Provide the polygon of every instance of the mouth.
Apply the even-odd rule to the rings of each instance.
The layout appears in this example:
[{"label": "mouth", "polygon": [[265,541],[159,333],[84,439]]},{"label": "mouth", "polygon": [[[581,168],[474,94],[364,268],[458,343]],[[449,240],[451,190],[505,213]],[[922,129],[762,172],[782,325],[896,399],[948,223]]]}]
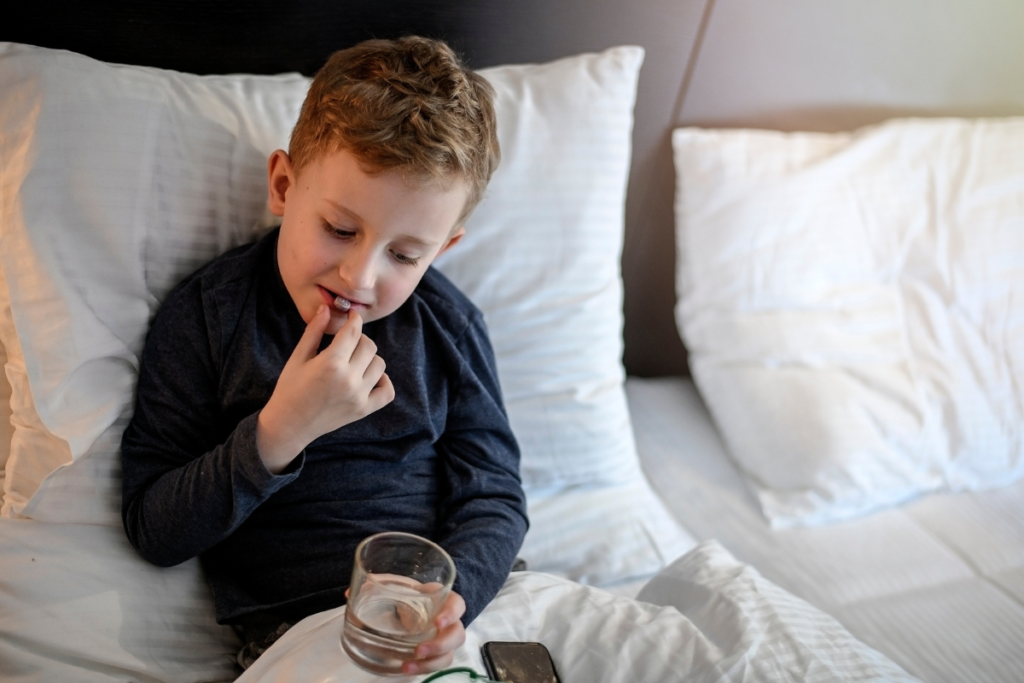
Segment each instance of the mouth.
[{"label": "mouth", "polygon": [[346,313],[350,310],[357,309],[366,309],[367,305],[353,299],[347,298],[333,291],[318,285],[321,296],[324,301],[335,310],[341,313]]}]

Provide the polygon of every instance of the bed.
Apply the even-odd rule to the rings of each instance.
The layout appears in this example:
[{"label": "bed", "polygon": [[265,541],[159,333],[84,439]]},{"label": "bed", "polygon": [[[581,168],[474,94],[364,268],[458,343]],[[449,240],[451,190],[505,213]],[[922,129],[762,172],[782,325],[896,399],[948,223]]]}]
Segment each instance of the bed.
[{"label": "bed", "polygon": [[[0,512],[0,676],[5,680],[234,681],[237,635],[216,621],[197,561],[161,570],[137,558],[120,528],[118,443],[130,413],[137,358],[151,316],[171,286],[206,260],[269,229],[263,176],[266,154],[285,143],[311,72],[330,51],[365,37],[416,31],[450,39],[496,87],[503,162],[463,241],[437,264],[485,311],[512,425],[521,444],[532,528],[522,551],[531,571],[515,575],[473,626],[456,662],[482,671],[478,646],[490,639],[545,641],[566,680],[860,680],[1003,681],[1024,679],[1024,358],[1024,123],[1008,114],[1024,112],[1024,102],[955,112],[959,118],[889,119],[874,110],[826,126],[802,109],[796,121],[759,121],[715,97],[716,60],[745,3],[596,4],[588,14],[572,3],[354,4],[340,17],[330,3],[298,3],[268,23],[228,3],[216,10],[178,1],[77,12],[53,22],[44,1],[23,26],[0,31],[0,58],[0,359],[4,361],[3,506]],[[237,680],[369,680],[337,646],[344,607],[303,620]],[[953,272],[961,298],[942,298],[927,276]],[[910,281],[916,308],[885,286]],[[990,17],[1022,18],[995,5]]]}]

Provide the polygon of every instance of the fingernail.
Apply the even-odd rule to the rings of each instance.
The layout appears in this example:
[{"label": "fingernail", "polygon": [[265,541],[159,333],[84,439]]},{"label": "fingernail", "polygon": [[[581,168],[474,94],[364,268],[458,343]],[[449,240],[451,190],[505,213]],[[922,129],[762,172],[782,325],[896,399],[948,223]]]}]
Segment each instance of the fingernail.
[{"label": "fingernail", "polygon": [[415,652],[418,659],[424,659],[429,656],[431,651],[429,646],[421,645],[417,647]]},{"label": "fingernail", "polygon": [[316,315],[320,315],[326,308],[326,304],[321,303],[317,311]]},{"label": "fingernail", "polygon": [[415,663],[406,662],[403,666],[404,673],[409,674],[414,674],[418,673],[419,667]]}]

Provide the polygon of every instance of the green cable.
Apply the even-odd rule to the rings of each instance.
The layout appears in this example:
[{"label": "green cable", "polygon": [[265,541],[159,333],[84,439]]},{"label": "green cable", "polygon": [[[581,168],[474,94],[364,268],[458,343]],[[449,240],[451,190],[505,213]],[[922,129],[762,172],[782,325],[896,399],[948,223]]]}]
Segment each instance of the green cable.
[{"label": "green cable", "polygon": [[464,673],[468,675],[471,680],[478,681],[482,683],[501,683],[485,677],[468,667],[456,667],[439,671],[422,680],[421,683],[429,683],[444,676],[457,673]]}]

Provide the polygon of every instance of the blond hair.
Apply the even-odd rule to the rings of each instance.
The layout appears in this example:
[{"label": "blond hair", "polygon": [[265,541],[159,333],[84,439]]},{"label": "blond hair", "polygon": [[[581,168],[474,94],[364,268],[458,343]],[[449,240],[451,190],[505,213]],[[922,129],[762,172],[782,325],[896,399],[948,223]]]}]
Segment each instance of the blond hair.
[{"label": "blond hair", "polygon": [[350,151],[368,173],[396,170],[418,182],[433,182],[449,188],[457,179],[467,182],[469,194],[458,224],[465,220],[481,199],[500,158],[493,99],[495,91],[485,79],[467,68],[451,48],[441,41],[419,37],[406,37],[395,40],[369,40],[333,54],[313,79],[290,140],[289,155],[296,171],[326,154],[343,149]]}]

